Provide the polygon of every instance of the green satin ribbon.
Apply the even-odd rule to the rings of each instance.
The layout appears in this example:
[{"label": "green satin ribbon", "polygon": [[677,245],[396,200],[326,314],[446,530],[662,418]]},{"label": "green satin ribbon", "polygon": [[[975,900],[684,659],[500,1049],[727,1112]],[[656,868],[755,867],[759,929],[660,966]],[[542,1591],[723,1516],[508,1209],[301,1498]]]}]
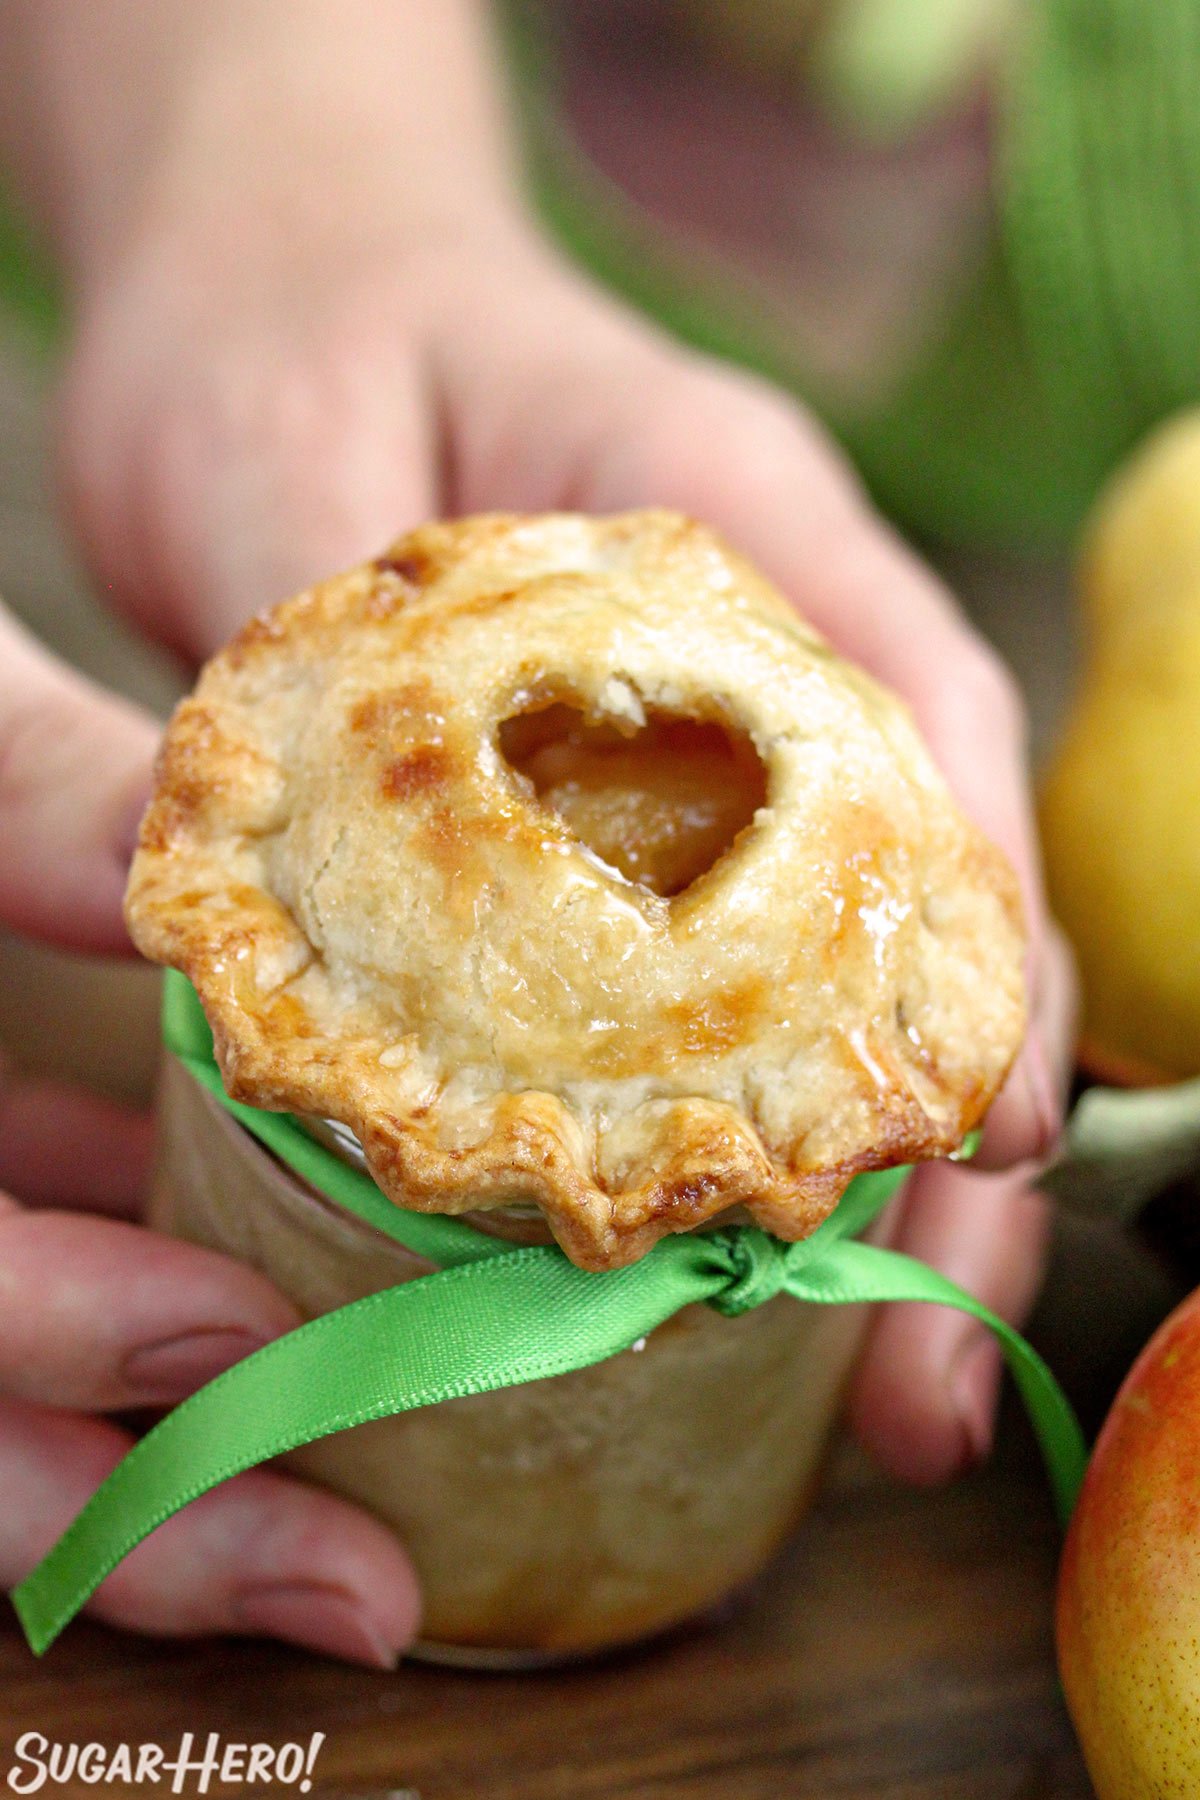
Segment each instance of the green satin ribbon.
[{"label": "green satin ribbon", "polygon": [[1029,1412],[1064,1523],[1073,1507],[1087,1456],[1073,1409],[1039,1355],[1003,1321],[936,1271],[899,1253],[853,1241],[878,1214],[909,1171],[885,1170],[856,1177],[831,1217],[807,1240],[789,1245],[754,1227],[737,1227],[667,1238],[631,1267],[601,1274],[580,1271],[557,1247],[514,1248],[453,1219],[415,1214],[392,1206],[370,1179],[312,1140],[295,1119],[239,1105],[224,1095],[206,1022],[190,985],[172,972],[167,979],[163,1026],[168,1049],[286,1164],[345,1208],[438,1266],[435,1271],[319,1317],[247,1357],[177,1407],[128,1453],[12,1598],[31,1648],[43,1652],[117,1564],[153,1530],[189,1502],[243,1470],[326,1435],[416,1408],[581,1369],[624,1351],[687,1305],[703,1302],[733,1317],[784,1293],[815,1305],[918,1300],[953,1306],[983,1321],[996,1335]]}]

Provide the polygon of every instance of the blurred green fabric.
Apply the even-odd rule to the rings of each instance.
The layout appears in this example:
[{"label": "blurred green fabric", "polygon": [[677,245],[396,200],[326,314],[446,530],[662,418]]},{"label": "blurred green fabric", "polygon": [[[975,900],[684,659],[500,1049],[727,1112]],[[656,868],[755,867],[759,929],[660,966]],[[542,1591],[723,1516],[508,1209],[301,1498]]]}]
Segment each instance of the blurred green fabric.
[{"label": "blurred green fabric", "polygon": [[[554,55],[526,0],[502,0],[535,197],[547,225],[570,253],[603,280],[696,346],[742,363],[801,392],[847,445],[884,510],[915,535],[956,544],[1038,551],[1069,541],[1105,476],[1153,423],[1200,396],[1200,0],[1031,0],[1002,77],[992,246],[975,286],[936,343],[874,410],[853,416],[744,330],[719,295],[667,260],[656,260],[619,211],[604,203],[558,125]],[[50,274],[32,253],[11,209],[0,206],[0,289],[39,345],[52,345],[60,315]]]},{"label": "blurred green fabric", "polygon": [[23,227],[18,211],[8,200],[0,183],[0,302],[19,329],[39,352],[50,350],[60,330],[61,308],[53,273],[45,259],[38,254],[30,236]]},{"label": "blurred green fabric", "polygon": [[895,385],[885,405],[853,417],[733,320],[732,311],[654,251],[613,204],[565,139],[558,116],[554,53],[527,0],[508,0],[506,11],[536,194],[546,221],[575,257],[697,347],[738,361],[801,392],[849,448],[884,510],[914,534],[950,543],[1038,551],[1069,541],[1105,476],[1154,422],[1200,396],[1200,0],[1029,0],[1001,78],[992,247],[975,285],[930,352]]}]

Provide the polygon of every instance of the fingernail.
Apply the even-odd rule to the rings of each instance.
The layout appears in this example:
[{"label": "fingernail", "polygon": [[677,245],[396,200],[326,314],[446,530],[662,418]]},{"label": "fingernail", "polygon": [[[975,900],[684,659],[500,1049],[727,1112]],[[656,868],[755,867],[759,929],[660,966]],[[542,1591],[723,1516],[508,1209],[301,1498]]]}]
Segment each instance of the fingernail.
[{"label": "fingernail", "polygon": [[281,1582],[243,1588],[234,1598],[234,1613],[238,1628],[249,1634],[279,1638],[317,1652],[373,1668],[395,1670],[404,1644],[395,1644],[358,1598],[347,1590],[331,1584]]},{"label": "fingernail", "polygon": [[239,1329],[211,1329],[182,1334],[133,1351],[125,1358],[121,1373],[131,1390],[148,1400],[169,1400],[191,1393],[269,1341],[259,1334]]},{"label": "fingernail", "polygon": [[986,1458],[992,1446],[1001,1372],[999,1347],[982,1325],[970,1328],[951,1364],[948,1379],[951,1402],[963,1434],[964,1444],[964,1468],[976,1465]]},{"label": "fingernail", "polygon": [[140,786],[122,814],[116,840],[117,848],[123,869],[127,869],[137,848],[141,822],[151,797],[151,790],[148,784]]},{"label": "fingernail", "polygon": [[1027,1100],[1037,1124],[1037,1146],[1033,1154],[1039,1159],[1049,1154],[1058,1141],[1062,1128],[1062,1102],[1051,1074],[1049,1062],[1040,1033],[1035,1026],[1030,1032],[1025,1045],[1022,1063]]}]

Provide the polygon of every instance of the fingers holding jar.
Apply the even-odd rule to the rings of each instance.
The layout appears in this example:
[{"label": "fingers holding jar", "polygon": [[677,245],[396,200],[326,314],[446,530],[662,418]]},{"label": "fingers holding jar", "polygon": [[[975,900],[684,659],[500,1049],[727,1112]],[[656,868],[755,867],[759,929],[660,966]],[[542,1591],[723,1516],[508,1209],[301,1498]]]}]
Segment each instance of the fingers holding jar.
[{"label": "fingers holding jar", "polygon": [[130,949],[120,912],[124,879],[139,816],[147,793],[159,727],[147,714],[88,682],[52,657],[0,607],[0,840],[13,851],[0,859],[0,920],[11,929],[74,949],[113,954]]},{"label": "fingers holding jar", "polygon": [[[108,1623],[157,1635],[235,1634],[278,1638],[370,1667],[392,1668],[415,1633],[420,1605],[415,1579],[395,1537],[362,1512],[333,1496],[270,1472],[254,1471],[226,1484],[162,1526],[104,1582],[87,1610]],[[0,1484],[7,1501],[0,1513],[0,1583],[11,1588],[38,1562],[134,1441],[113,1423],[0,1397]]]},{"label": "fingers holding jar", "polygon": [[175,1403],[233,1363],[298,1322],[292,1309],[261,1275],[210,1252],[168,1240],[119,1221],[56,1211],[30,1211],[0,1196],[0,1393],[45,1404],[100,1410]]},{"label": "fingers holding jar", "polygon": [[[894,1475],[925,1486],[946,1481],[984,1459],[991,1446],[1001,1374],[999,1345],[985,1327],[962,1312],[939,1305],[906,1304],[884,1307],[875,1320],[852,1395],[850,1421],[859,1439]],[[1021,1325],[1033,1303],[1042,1277],[1049,1221],[1047,1204],[1031,1187],[1027,1169],[980,1175],[945,1161],[919,1168],[898,1203],[888,1236],[889,1245],[942,1271],[1012,1324]]]},{"label": "fingers holding jar", "polygon": [[[171,1405],[297,1322],[293,1309],[261,1275],[212,1252],[164,1238],[110,1218],[28,1209],[0,1194],[0,1493],[0,1586],[13,1587],[29,1572],[133,1444],[132,1435],[95,1412]],[[171,1635],[222,1632],[276,1637],[369,1666],[392,1667],[415,1633],[420,1598],[413,1571],[396,1537],[353,1505],[275,1473],[256,1472],[229,1483],[162,1528],[102,1585],[89,1611],[126,1628]]]},{"label": "fingers holding jar", "polygon": [[[27,1574],[134,1443],[131,1434],[95,1412],[171,1405],[297,1322],[293,1309],[262,1276],[210,1251],[163,1238],[110,1218],[28,1209],[0,1194],[0,1492],[0,1585],[13,1587]],[[414,1634],[420,1602],[415,1576],[395,1536],[352,1505],[274,1473],[257,1472],[234,1480],[161,1529],[102,1585],[89,1611],[124,1627],[173,1636],[220,1632],[277,1637],[369,1666],[391,1667]]]},{"label": "fingers holding jar", "polygon": [[[1052,1123],[1059,1115],[1072,1062],[1075,1016],[1074,970],[1069,947],[1053,921],[1046,920],[1040,947],[1041,979],[1033,994],[1033,1019],[1024,1052],[991,1112],[978,1159],[969,1168],[941,1162],[918,1170],[894,1208],[888,1240],[893,1247],[937,1267],[1020,1329],[1034,1303],[1042,1278],[1049,1235],[1049,1208],[1034,1187],[1038,1165],[1029,1158],[1029,1120],[1040,1113]],[[948,1479],[984,1459],[991,1447],[1001,1375],[998,1343],[983,1326],[943,1307],[910,1305],[885,1308],[874,1325],[856,1383],[851,1416],[859,1439],[896,1475],[923,1484]],[[1040,1069],[1041,1105],[1035,1105],[1025,1084],[1029,1068]]]},{"label": "fingers holding jar", "polygon": [[147,1114],[92,1091],[65,1082],[24,1075],[9,1066],[0,1046],[0,1192],[20,1192],[25,1205],[81,1208],[116,1218],[140,1217],[152,1156],[153,1122]]},{"label": "fingers holding jar", "polygon": [[[25,1078],[0,1064],[0,1283],[0,1584],[9,1589],[25,1577],[135,1440],[97,1412],[169,1406],[298,1321],[294,1309],[261,1274],[210,1251],[154,1235],[129,1222],[140,1217],[151,1153],[149,1120],[109,1100],[60,1083]],[[90,1610],[108,1621],[155,1633],[231,1632],[275,1636],[370,1666],[391,1666],[414,1632],[419,1600],[411,1568],[395,1537],[351,1505],[273,1473],[255,1473],[233,1482],[160,1530],[101,1587]],[[126,864],[158,734],[153,721],[70,673],[23,633],[0,607],[0,840],[12,849],[0,868],[0,923],[77,948],[115,952],[128,948],[120,908]]]}]

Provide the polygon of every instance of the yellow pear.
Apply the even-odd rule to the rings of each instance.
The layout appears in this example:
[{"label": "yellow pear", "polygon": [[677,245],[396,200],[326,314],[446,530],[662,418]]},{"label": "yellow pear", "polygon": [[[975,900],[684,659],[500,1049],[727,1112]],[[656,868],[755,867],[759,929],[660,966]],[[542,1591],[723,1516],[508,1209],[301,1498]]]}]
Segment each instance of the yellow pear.
[{"label": "yellow pear", "polygon": [[1084,987],[1085,1051],[1096,1072],[1132,1081],[1200,1075],[1200,410],[1179,416],[1153,435],[1102,495],[1086,537],[1079,574],[1086,648],[1079,686],[1063,738],[1042,787],[1041,818],[1051,900],[1076,948]]}]

